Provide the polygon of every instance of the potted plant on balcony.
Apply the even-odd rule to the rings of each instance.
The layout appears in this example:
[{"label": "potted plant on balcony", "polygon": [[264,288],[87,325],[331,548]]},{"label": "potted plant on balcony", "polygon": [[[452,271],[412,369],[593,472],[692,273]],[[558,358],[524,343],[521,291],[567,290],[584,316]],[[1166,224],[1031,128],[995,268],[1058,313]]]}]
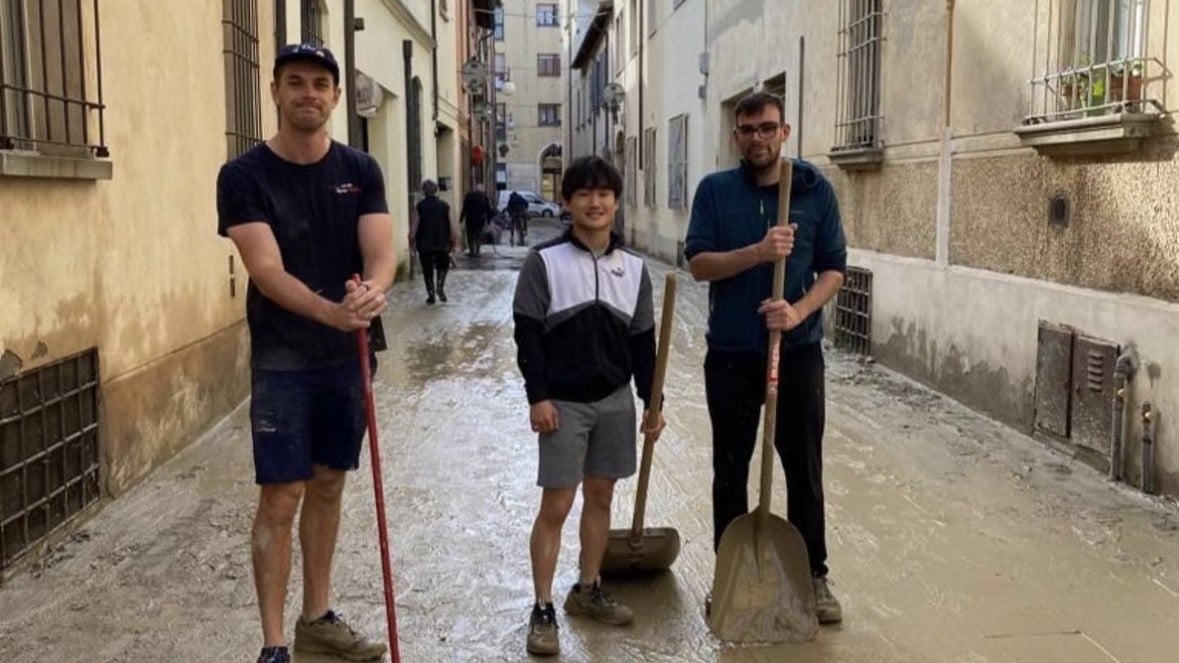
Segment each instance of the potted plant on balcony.
[{"label": "potted plant on balcony", "polygon": [[1142,100],[1143,74],[1143,61],[1137,60],[1132,62],[1122,61],[1111,66],[1109,81],[1110,85],[1109,94],[1111,101],[1138,102]]},{"label": "potted plant on balcony", "polygon": [[1059,92],[1061,100],[1061,107],[1067,110],[1076,110],[1083,109],[1087,104],[1087,97],[1090,83],[1088,70],[1078,69],[1061,74],[1059,78]]}]

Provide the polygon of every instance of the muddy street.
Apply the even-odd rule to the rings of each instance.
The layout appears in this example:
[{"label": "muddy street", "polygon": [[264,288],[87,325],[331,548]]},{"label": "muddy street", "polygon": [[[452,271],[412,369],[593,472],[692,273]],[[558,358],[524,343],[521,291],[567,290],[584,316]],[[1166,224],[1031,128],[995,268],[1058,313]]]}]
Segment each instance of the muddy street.
[{"label": "muddy street", "polygon": [[[975,663],[1164,663],[1179,651],[1179,514],[1174,507],[1109,483],[1096,472],[879,366],[828,351],[828,431],[824,449],[832,588],[844,605],[843,625],[823,628],[812,644],[735,649],[715,642],[703,621],[703,600],[712,580],[709,431],[702,377],[707,290],[682,271],[666,392],[668,427],[656,449],[646,524],[677,528],[685,545],[670,574],[611,588],[637,614],[633,627],[610,628],[559,615],[563,661]],[[403,661],[528,661],[524,646],[532,593],[526,540],[538,501],[535,445],[512,339],[511,297],[523,249],[501,246],[476,261],[461,256],[448,282],[449,303],[427,307],[420,282],[397,284],[386,322],[391,349],[380,355],[376,389]],[[255,498],[247,413],[244,407],[0,587],[0,661],[9,662],[253,661],[261,638],[249,564],[248,536]],[[337,608],[370,634],[384,636],[384,617],[368,451],[347,486],[334,581]],[[555,592],[559,601],[576,578],[578,501],[565,528]],[[618,484],[614,525],[630,524],[634,479]],[[291,638],[301,591],[297,553],[286,615]],[[658,307],[668,265],[651,262]],[[776,466],[774,513],[785,514],[783,480]]]}]

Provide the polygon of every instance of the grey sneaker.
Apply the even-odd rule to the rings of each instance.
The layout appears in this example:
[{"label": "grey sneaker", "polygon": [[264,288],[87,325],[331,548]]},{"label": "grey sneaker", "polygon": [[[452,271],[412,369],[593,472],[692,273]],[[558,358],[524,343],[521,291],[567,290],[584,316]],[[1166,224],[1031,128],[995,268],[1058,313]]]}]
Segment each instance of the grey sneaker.
[{"label": "grey sneaker", "polygon": [[527,653],[542,656],[551,656],[559,653],[558,627],[555,615],[555,610],[552,603],[546,603],[543,608],[538,604],[534,604],[531,614],[527,644]]},{"label": "grey sneaker", "polygon": [[834,624],[842,621],[842,610],[840,604],[829,588],[827,577],[813,577],[813,586],[816,602],[816,611],[819,624]]},{"label": "grey sneaker", "polygon": [[566,612],[571,615],[588,617],[605,624],[621,626],[628,625],[633,622],[633,612],[627,607],[620,604],[604,591],[599,582],[595,582],[591,587],[584,587],[579,583],[575,584],[569,593],[563,607]]},{"label": "grey sneaker", "polygon": [[384,643],[370,641],[352,628],[338,615],[330,610],[321,618],[308,622],[301,615],[296,623],[293,649],[300,652],[333,655],[351,661],[377,661],[383,657],[387,648]]}]

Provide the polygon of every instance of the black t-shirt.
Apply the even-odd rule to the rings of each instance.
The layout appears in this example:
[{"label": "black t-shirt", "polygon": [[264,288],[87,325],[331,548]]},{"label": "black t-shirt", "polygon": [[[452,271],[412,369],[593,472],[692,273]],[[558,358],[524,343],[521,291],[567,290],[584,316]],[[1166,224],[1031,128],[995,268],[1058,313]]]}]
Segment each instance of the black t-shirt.
[{"label": "black t-shirt", "polygon": [[[320,295],[334,302],[344,299],[345,281],[364,270],[358,236],[358,224],[361,215],[388,212],[380,167],[370,155],[333,141],[326,156],[315,164],[301,165],[283,160],[263,143],[221,167],[217,183],[218,233],[227,237],[230,226],[261,221],[270,225],[278,244],[285,270]],[[262,294],[251,280],[247,294],[247,318],[251,336],[251,363],[254,368],[279,370],[330,367],[354,360],[357,354],[356,337],[288,311]],[[379,317],[368,330],[374,351],[384,349],[384,334]]]}]

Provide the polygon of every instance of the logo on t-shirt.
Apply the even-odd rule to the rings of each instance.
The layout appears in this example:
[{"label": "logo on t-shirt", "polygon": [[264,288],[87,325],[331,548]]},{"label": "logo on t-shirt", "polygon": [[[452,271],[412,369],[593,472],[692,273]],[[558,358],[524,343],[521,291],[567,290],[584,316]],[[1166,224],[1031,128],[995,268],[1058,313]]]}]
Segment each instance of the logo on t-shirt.
[{"label": "logo on t-shirt", "polygon": [[336,185],[334,190],[336,194],[342,195],[357,194],[361,191],[360,187],[350,182],[342,184]]},{"label": "logo on t-shirt", "polygon": [[617,277],[623,277],[625,273],[623,267],[614,267],[609,270],[611,274]]}]

